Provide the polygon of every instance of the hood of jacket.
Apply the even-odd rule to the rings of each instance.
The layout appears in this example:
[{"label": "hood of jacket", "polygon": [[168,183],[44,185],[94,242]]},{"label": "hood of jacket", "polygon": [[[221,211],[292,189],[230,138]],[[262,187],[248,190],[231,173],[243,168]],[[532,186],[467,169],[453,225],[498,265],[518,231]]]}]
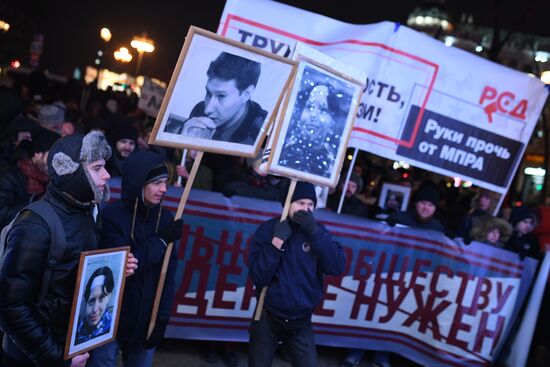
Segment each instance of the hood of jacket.
[{"label": "hood of jacket", "polygon": [[145,209],[145,205],[143,197],[143,190],[145,181],[150,170],[165,162],[163,157],[155,153],[148,151],[144,151],[140,152],[136,152],[128,157],[124,166],[121,185],[122,189],[121,198],[126,204],[133,208],[136,204],[136,198],[138,203],[138,209],[141,210]]}]

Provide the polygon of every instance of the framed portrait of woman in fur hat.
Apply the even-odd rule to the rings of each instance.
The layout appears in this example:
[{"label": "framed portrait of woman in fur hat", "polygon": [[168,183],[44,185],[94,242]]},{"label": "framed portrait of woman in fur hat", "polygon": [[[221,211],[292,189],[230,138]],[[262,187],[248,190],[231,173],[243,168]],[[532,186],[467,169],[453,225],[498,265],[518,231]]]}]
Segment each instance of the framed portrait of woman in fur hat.
[{"label": "framed portrait of woman in fur hat", "polygon": [[65,359],[69,359],[78,354],[86,352],[115,339],[126,275],[125,270],[129,247],[121,247],[112,249],[81,252],[79,266],[65,349]]},{"label": "framed portrait of woman in fur hat", "polygon": [[362,82],[351,78],[339,71],[306,58],[300,58],[289,95],[283,108],[282,119],[278,121],[268,164],[269,172],[334,188],[337,183],[348,141],[356,114],[363,86]]}]

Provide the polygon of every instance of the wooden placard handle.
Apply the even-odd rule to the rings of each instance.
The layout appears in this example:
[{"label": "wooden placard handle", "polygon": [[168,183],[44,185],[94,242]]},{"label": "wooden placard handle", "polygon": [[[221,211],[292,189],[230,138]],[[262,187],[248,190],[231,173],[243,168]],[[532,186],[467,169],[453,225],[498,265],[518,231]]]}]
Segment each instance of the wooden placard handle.
[{"label": "wooden placard handle", "polygon": [[[167,271],[173,246],[173,243],[169,243],[166,249],[164,256],[156,292],[147,334],[147,339],[150,337],[154,329],[164,286]],[[189,176],[186,183],[175,217],[177,219],[181,217],[190,192],[194,180],[204,153],[200,150],[195,159]]]},{"label": "wooden placard handle", "polygon": [[[285,203],[281,217],[281,222],[287,218],[289,211],[292,197],[294,193],[296,187],[297,181],[294,179],[292,179],[289,188]],[[262,288],[254,315],[254,321],[260,320],[261,315],[263,308],[264,303],[267,290],[267,286]]]}]

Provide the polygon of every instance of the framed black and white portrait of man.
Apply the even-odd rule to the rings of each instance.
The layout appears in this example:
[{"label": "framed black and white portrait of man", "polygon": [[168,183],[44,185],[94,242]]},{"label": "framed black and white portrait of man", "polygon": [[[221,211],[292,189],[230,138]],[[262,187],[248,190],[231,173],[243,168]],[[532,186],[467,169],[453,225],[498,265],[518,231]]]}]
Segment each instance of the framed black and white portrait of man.
[{"label": "framed black and white portrait of man", "polygon": [[354,120],[362,90],[362,82],[354,80],[309,59],[301,59],[298,65],[282,118],[278,123],[278,130],[272,147],[268,171],[325,186],[334,187],[337,183],[347,144]]},{"label": "framed black and white portrait of man", "polygon": [[195,27],[191,27],[187,36],[149,141],[153,144],[192,149],[209,152],[252,157],[257,154],[273,116],[288,85],[294,66],[294,62],[278,56]]}]

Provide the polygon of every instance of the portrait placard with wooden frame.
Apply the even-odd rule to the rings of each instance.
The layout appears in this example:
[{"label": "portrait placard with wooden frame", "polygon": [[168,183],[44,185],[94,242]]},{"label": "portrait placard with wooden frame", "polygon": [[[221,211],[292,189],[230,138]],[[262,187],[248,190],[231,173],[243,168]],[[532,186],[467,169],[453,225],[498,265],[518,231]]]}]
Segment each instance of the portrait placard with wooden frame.
[{"label": "portrait placard with wooden frame", "polygon": [[381,192],[379,200],[379,207],[385,210],[406,211],[410,199],[411,187],[402,185],[388,183],[384,183]]},{"label": "portrait placard with wooden frame", "polygon": [[120,247],[111,249],[88,251],[81,253],[76,283],[65,348],[64,358],[69,359],[106,343],[115,340],[126,276],[126,263],[130,247]]},{"label": "portrait placard with wooden frame", "polygon": [[269,126],[285,91],[288,87],[295,63],[293,61],[192,26],[189,30],[149,140],[152,144],[248,157],[256,156],[264,139]]},{"label": "portrait placard with wooden frame", "polygon": [[308,58],[301,57],[293,77],[289,97],[285,101],[281,120],[277,122],[277,126],[267,168],[269,172],[325,186],[334,187],[336,186],[363,89],[363,82],[349,77],[345,74]]}]

